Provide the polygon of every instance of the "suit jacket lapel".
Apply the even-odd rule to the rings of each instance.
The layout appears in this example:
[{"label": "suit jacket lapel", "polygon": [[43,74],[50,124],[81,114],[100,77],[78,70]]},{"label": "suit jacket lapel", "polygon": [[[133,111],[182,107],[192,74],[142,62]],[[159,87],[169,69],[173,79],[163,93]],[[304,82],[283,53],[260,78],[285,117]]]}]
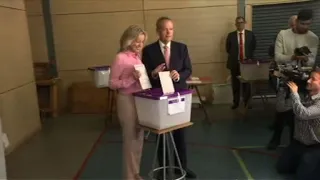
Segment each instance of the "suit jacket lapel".
[{"label": "suit jacket lapel", "polygon": [[245,48],[247,43],[246,42],[249,42],[250,38],[249,40],[250,35],[249,37],[249,33],[246,29],[245,31]]},{"label": "suit jacket lapel", "polygon": [[236,50],[238,51],[239,47],[238,37],[238,33],[239,32],[235,31],[234,31],[233,35],[234,33],[233,38]]}]

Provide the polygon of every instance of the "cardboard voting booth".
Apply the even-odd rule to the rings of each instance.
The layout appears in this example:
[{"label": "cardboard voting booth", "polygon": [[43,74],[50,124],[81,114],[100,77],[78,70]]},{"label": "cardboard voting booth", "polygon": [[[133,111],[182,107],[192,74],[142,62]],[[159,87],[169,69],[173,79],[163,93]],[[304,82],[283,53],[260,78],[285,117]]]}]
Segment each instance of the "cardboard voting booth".
[{"label": "cardboard voting booth", "polygon": [[88,69],[91,71],[93,80],[94,83],[97,88],[104,88],[109,86],[110,67],[111,66],[98,66],[96,67],[92,67]]},{"label": "cardboard voting booth", "polygon": [[151,89],[145,91],[139,92],[134,94],[139,123],[144,126],[159,130],[168,128],[179,125],[185,123],[190,122],[191,114],[192,90],[184,89],[178,90],[172,93],[167,95],[163,94],[163,89]]},{"label": "cardboard voting booth", "polygon": [[269,76],[269,64],[271,63],[264,61],[253,60],[249,61],[241,62],[240,65],[241,78],[248,81],[263,80],[268,80]]}]

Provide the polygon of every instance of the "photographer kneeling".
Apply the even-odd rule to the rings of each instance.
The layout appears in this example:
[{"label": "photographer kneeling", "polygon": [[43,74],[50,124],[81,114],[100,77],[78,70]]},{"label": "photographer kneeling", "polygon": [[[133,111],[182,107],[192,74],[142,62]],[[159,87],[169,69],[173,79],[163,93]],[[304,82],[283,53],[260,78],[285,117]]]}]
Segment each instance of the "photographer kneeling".
[{"label": "photographer kneeling", "polygon": [[296,173],[298,180],[313,180],[320,179],[320,72],[313,72],[309,78],[307,88],[309,92],[309,96],[306,101],[302,103],[299,96],[298,91],[298,87],[294,82],[289,82],[288,85],[291,91],[291,95],[293,108],[293,111],[295,115],[295,124],[294,139],[289,146],[285,148],[282,154],[279,158],[276,166],[278,173]]}]

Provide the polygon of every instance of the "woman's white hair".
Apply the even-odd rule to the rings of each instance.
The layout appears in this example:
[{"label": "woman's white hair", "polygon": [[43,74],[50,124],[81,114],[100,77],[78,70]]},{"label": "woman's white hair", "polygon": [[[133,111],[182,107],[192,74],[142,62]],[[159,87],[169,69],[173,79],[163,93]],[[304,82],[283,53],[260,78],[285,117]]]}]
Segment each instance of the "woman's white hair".
[{"label": "woman's white hair", "polygon": [[142,34],[145,36],[144,42],[146,42],[147,36],[147,34],[143,29],[136,25],[131,25],[124,31],[120,39],[120,52],[128,50],[133,41],[138,38],[139,35]]}]

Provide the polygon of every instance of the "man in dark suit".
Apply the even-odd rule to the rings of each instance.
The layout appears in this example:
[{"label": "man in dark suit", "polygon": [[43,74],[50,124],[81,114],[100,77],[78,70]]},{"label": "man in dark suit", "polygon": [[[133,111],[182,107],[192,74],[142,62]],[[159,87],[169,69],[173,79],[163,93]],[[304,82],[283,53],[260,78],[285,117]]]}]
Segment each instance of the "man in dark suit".
[{"label": "man in dark suit", "polygon": [[[192,68],[191,61],[189,56],[188,49],[186,45],[178,42],[172,41],[174,32],[173,22],[170,18],[166,17],[160,17],[156,23],[156,28],[159,40],[145,47],[143,50],[142,60],[147,70],[150,80],[152,87],[157,88],[161,88],[160,81],[158,77],[158,73],[162,71],[171,71],[171,77],[173,81],[175,89],[187,88],[186,80],[189,78],[192,72]],[[196,178],[196,175],[192,171],[187,168],[187,159],[185,138],[185,134],[184,129],[180,129],[173,132],[173,134],[179,156],[182,166],[187,173],[187,178]],[[160,143],[159,148],[158,155],[159,165],[163,166],[162,162],[163,156],[163,150],[162,143]],[[159,141],[162,142],[162,137]],[[177,161],[175,166],[178,166]]]},{"label": "man in dark suit", "polygon": [[[241,75],[240,72],[240,62],[243,61],[253,59],[254,51],[256,47],[256,40],[255,36],[253,32],[245,29],[245,24],[246,22],[244,18],[240,16],[236,18],[235,23],[237,30],[229,33],[226,42],[226,50],[228,54],[227,67],[231,73],[232,86],[233,92],[233,104],[232,109],[236,109],[239,105],[240,97],[240,81],[237,77]],[[250,89],[250,84],[244,82],[242,86],[243,88],[243,98],[246,107],[251,94]]]}]

